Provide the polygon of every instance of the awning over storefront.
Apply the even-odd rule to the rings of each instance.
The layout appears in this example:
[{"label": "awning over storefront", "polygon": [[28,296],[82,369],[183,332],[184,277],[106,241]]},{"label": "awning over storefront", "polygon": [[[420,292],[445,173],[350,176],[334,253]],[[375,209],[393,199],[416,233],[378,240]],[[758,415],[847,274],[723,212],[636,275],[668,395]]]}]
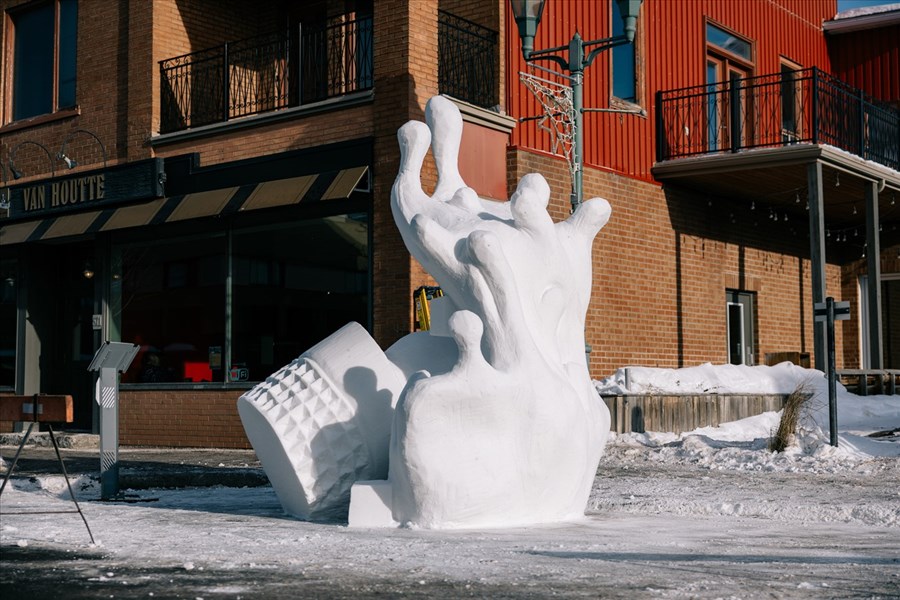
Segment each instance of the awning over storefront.
[{"label": "awning over storefront", "polygon": [[366,174],[368,167],[359,166],[341,170],[191,193],[95,211],[81,212],[0,226],[0,246],[136,227],[173,222],[296,204],[348,198]]}]

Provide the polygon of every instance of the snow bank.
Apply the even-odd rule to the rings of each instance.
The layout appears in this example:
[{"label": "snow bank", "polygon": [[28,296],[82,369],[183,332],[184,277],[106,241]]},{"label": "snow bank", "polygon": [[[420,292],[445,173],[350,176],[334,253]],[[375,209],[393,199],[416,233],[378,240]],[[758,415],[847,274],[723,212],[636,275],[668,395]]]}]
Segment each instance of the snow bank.
[{"label": "snow bank", "polygon": [[633,366],[620,368],[611,376],[593,383],[601,395],[662,393],[667,394],[701,394],[705,393],[734,394],[789,394],[802,382],[819,379],[824,383],[824,374],[820,371],[802,368],[789,362],[785,362],[775,366],[716,365],[707,363],[694,367],[678,369],[669,369]]},{"label": "snow bank", "polygon": [[768,440],[779,423],[781,412],[770,412],[713,427],[704,427],[678,435],[658,432],[620,434],[611,441],[610,452],[622,452],[641,447],[651,451],[649,460],[687,462],[711,469],[735,469],[740,470],[834,472],[855,468],[861,462],[877,457],[900,457],[900,434],[869,437],[873,433],[900,430],[900,396],[857,396],[838,383],[836,388],[838,435],[838,447],[830,446],[830,434],[827,381],[822,372],[788,363],[771,366],[715,365],[707,363],[696,367],[673,369],[627,367],[593,384],[600,394],[696,394],[700,393],[789,394],[802,385],[813,396],[803,410],[796,442],[781,454],[768,451]]}]

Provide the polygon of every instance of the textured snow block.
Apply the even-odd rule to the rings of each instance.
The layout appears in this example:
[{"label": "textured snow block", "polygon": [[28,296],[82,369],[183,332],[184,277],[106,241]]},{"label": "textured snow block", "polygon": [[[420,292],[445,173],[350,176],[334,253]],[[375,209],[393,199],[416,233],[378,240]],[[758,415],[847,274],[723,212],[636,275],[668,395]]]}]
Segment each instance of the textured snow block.
[{"label": "textured snow block", "polygon": [[350,527],[368,528],[391,527],[397,527],[398,523],[392,518],[392,489],[390,481],[380,480],[376,481],[359,481],[352,486],[348,523]]},{"label": "textured snow block", "polygon": [[286,513],[303,519],[332,519],[346,517],[352,483],[362,479],[383,479],[387,477],[388,453],[393,408],[405,383],[403,373],[390,362],[365,329],[356,323],[350,323],[315,346],[242,396],[238,401],[238,410],[247,435]]}]

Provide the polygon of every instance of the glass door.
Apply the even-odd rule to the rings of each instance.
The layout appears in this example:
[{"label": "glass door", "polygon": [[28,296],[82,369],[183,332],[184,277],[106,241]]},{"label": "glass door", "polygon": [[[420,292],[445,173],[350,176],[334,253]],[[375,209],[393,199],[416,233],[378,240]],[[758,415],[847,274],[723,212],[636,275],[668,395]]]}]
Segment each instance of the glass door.
[{"label": "glass door", "polygon": [[737,365],[754,365],[755,330],[754,325],[754,293],[734,290],[727,290],[726,295],[727,351],[729,363]]}]

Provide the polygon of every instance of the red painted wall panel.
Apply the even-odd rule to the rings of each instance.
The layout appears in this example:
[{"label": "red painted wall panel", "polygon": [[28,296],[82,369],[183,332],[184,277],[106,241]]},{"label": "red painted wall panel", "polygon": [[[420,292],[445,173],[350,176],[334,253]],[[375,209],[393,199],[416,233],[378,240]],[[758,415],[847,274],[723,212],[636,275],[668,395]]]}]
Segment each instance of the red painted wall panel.
[{"label": "red painted wall panel", "polygon": [[895,25],[890,27],[828,36],[828,45],[834,74],[847,83],[865,91],[877,99],[895,103],[900,101],[900,25]]},{"label": "red painted wall panel", "polygon": [[[782,56],[804,67],[816,66],[830,73],[831,64],[821,24],[836,14],[836,0],[644,0],[638,26],[639,64],[644,80],[638,96],[647,116],[587,112],[584,118],[585,163],[589,166],[608,169],[652,182],[650,171],[655,156],[654,95],[656,91],[704,84],[705,74],[705,28],[707,19],[734,31],[753,42],[755,75],[778,72]],[[535,42],[536,49],[567,45],[576,29],[586,41],[610,36],[610,0],[580,1],[548,0]],[[507,11],[506,31],[508,92],[507,105],[509,114],[518,118],[540,114],[540,107],[523,85],[517,84],[518,72],[527,69],[520,51],[520,41],[511,11]],[[585,71],[584,106],[588,108],[609,108],[611,53],[605,52]],[[530,120],[516,128],[510,141],[514,145],[548,153],[552,152],[550,136]],[[537,75],[551,78],[538,70]]]}]

